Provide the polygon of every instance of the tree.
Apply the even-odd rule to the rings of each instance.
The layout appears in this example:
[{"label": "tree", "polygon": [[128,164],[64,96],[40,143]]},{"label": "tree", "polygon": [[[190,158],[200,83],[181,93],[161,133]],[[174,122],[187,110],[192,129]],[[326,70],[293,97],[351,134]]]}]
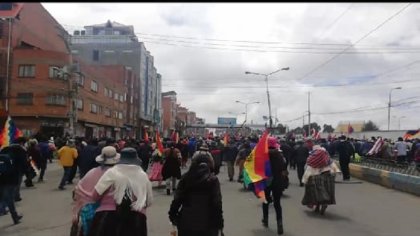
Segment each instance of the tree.
[{"label": "tree", "polygon": [[[312,129],[315,129],[316,131],[317,132],[321,130],[321,127],[315,122],[310,124],[312,125],[310,126],[311,128],[310,133],[307,135],[311,135],[312,133]],[[308,126],[306,123],[303,127],[303,129],[306,131],[304,132],[308,132]]]},{"label": "tree", "polygon": [[321,132],[326,133],[333,133],[334,131],[334,127],[333,129],[332,125],[330,125],[324,124],[323,127],[323,131]]},{"label": "tree", "polygon": [[362,129],[362,131],[375,131],[379,130],[378,126],[370,120],[366,123],[365,123]]}]

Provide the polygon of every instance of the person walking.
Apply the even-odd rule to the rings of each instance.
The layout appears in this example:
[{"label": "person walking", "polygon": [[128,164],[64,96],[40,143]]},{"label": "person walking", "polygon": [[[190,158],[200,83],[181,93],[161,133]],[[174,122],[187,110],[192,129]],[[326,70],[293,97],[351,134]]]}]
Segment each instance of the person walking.
[{"label": "person walking", "polygon": [[64,185],[68,182],[75,159],[78,157],[78,153],[73,140],[71,140],[71,139],[67,141],[66,145],[59,149],[58,151],[58,155],[59,159],[64,171],[63,175],[58,188],[61,190],[65,190]]},{"label": "person walking", "polygon": [[98,146],[98,141],[97,139],[93,139],[88,142],[86,147],[82,149],[83,150],[79,153],[78,160],[78,165],[80,174],[80,178],[82,178],[92,169],[98,166],[99,165],[97,161],[96,162],[96,157],[101,154],[101,150],[104,149]]},{"label": "person walking", "polygon": [[309,148],[302,142],[304,141],[298,141],[297,144],[296,149],[294,153],[294,160],[296,161],[297,171],[298,178],[300,187],[303,187],[304,185],[302,182],[302,177],[304,173],[304,169],[306,162],[307,159],[309,155]]},{"label": "person walking", "polygon": [[319,213],[323,216],[328,205],[336,204],[335,197],[335,175],[340,172],[339,168],[338,168],[333,160],[331,160],[329,154],[326,149],[318,145],[315,145],[307,160],[307,167],[304,175],[302,181],[305,185],[305,194],[302,200],[302,204],[307,206],[312,209],[315,205],[315,212]]},{"label": "person walking", "polygon": [[245,141],[241,148],[240,149],[236,158],[235,165],[238,166],[238,177],[237,182],[242,183],[243,183],[243,174],[244,164],[246,159],[252,151],[251,145],[249,141]]},{"label": "person walking", "polygon": [[238,150],[234,142],[235,141],[229,141],[228,145],[225,147],[224,147],[222,155],[223,155],[223,160],[225,161],[227,165],[229,181],[233,181],[234,175],[234,171],[235,159],[238,153]]},{"label": "person walking", "polygon": [[109,169],[103,174],[94,188],[93,197],[96,201],[100,201],[99,207],[95,214],[88,236],[147,236],[147,221],[146,212],[147,208],[151,206],[153,200],[152,185],[146,174],[141,167],[141,162],[135,149],[130,147],[124,148],[120,152],[120,160],[116,165]]},{"label": "person walking", "polygon": [[22,146],[27,140],[23,137],[22,137],[15,140],[13,144],[3,148],[0,152],[0,203],[3,203],[9,210],[13,221],[15,225],[20,223],[23,216],[18,214],[15,204],[15,200],[22,200],[20,197],[20,192],[19,190],[22,183],[23,176],[27,170],[28,172],[29,166],[27,160],[27,154],[26,149]]},{"label": "person walking", "polygon": [[[74,199],[75,203],[72,211],[73,215],[72,220],[72,224],[81,229],[77,234],[77,236],[84,236],[88,235],[93,218],[94,214],[98,209],[99,205],[95,200],[93,196],[94,187],[105,172],[116,164],[117,164],[120,159],[120,154],[118,154],[116,148],[112,146],[107,146],[102,149],[100,154],[95,157],[95,161],[99,166],[92,169],[88,171],[78,183],[75,188],[75,195]],[[109,201],[113,201],[113,194],[109,190],[101,200],[103,202]],[[99,211],[103,210],[99,207]],[[101,206],[104,207],[105,203]]]},{"label": "person walking", "polygon": [[407,154],[408,146],[406,142],[405,143],[402,137],[399,137],[397,142],[394,145],[394,150],[396,150],[397,156],[397,163],[401,164],[405,162],[407,160],[408,163]]},{"label": "person walking", "polygon": [[48,142],[47,137],[43,136],[41,136],[40,141],[38,145],[41,155],[41,159],[37,162],[36,160],[35,162],[37,166],[40,170],[40,174],[38,178],[38,182],[42,182],[44,181],[44,177],[47,166],[48,160],[52,160],[53,156],[53,148],[52,150]]},{"label": "person walking", "polygon": [[214,168],[212,158],[208,153],[202,152],[194,155],[189,169],[182,177],[177,188],[168,213],[170,222],[178,229],[178,236],[217,236],[223,233],[224,222],[222,204],[222,198],[219,181],[216,175],[212,171]]},{"label": "person walking", "polygon": [[287,163],[284,156],[280,151],[280,146],[277,141],[276,137],[269,137],[268,140],[269,155],[272,178],[268,181],[269,183],[264,190],[267,202],[262,203],[262,207],[263,215],[262,222],[264,227],[268,227],[269,205],[272,201],[274,206],[276,214],[277,230],[277,234],[282,235],[284,230],[283,225],[282,209],[281,205],[280,200],[282,193],[288,184],[287,169]]},{"label": "person walking", "polygon": [[350,159],[354,152],[352,147],[350,143],[347,141],[346,136],[342,135],[339,139],[340,141],[337,145],[337,151],[339,155],[339,162],[343,177],[343,181],[349,181],[350,179],[350,174],[349,167]]},{"label": "person walking", "polygon": [[181,179],[181,160],[182,158],[179,149],[175,148],[175,144],[173,142],[169,145],[171,146],[165,150],[164,151],[164,156],[165,158],[164,163],[162,169],[162,176],[164,181],[165,179],[166,183],[166,191],[167,195],[170,195],[171,191],[171,187],[174,192],[176,189],[176,185],[177,179]]}]

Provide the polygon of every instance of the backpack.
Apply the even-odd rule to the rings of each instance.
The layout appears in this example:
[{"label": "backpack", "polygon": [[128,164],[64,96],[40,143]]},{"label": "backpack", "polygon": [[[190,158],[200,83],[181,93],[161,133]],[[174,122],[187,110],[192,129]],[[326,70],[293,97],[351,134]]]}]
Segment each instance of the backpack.
[{"label": "backpack", "polygon": [[13,173],[14,169],[13,161],[10,156],[11,155],[7,154],[3,153],[4,154],[0,154],[0,178],[7,176],[8,176]]}]

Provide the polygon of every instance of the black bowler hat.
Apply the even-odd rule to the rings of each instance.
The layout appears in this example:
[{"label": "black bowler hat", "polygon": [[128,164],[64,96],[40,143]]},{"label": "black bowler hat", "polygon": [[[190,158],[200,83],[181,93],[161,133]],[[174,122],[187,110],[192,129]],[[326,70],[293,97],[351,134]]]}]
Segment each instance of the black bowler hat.
[{"label": "black bowler hat", "polygon": [[137,151],[133,148],[125,148],[121,150],[120,155],[120,160],[118,163],[118,164],[137,165],[141,166],[142,165],[142,161],[139,158],[137,154]]}]

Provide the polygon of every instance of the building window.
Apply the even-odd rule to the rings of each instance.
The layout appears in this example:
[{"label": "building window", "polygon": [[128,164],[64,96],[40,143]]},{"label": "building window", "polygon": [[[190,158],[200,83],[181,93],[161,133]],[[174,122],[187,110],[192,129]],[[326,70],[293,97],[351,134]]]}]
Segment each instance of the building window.
[{"label": "building window", "polygon": [[83,99],[77,99],[77,101],[76,106],[78,110],[83,110]]},{"label": "building window", "polygon": [[104,115],[107,117],[111,117],[111,110],[109,108],[105,108],[104,111]]},{"label": "building window", "polygon": [[91,105],[90,109],[91,113],[95,113],[95,115],[98,111],[98,106],[95,104],[91,103]]},{"label": "building window", "polygon": [[98,90],[98,85],[96,81],[91,81],[91,91],[97,92]]},{"label": "building window", "polygon": [[105,86],[104,91],[104,96],[108,97],[108,90]]},{"label": "building window", "polygon": [[33,93],[18,93],[17,96],[17,104],[22,105],[32,105],[33,103]]},{"label": "building window", "polygon": [[119,95],[119,100],[120,102],[124,102],[124,96],[123,95]]},{"label": "building window", "polygon": [[118,118],[118,112],[116,111],[114,111],[114,118]]},{"label": "building window", "polygon": [[119,99],[119,94],[118,93],[114,93],[114,99],[117,100]]},{"label": "building window", "polygon": [[58,105],[65,106],[66,104],[66,97],[63,95],[56,94],[52,95],[49,95],[47,98],[47,104],[50,105]]},{"label": "building window", "polygon": [[78,75],[76,75],[76,81],[78,85],[83,87],[84,86],[84,82],[85,80],[84,76]]},{"label": "building window", "polygon": [[119,119],[123,119],[123,113],[122,112],[118,112],[118,117]]},{"label": "building window", "polygon": [[102,114],[103,110],[103,107],[100,105],[98,105],[98,114]]},{"label": "building window", "polygon": [[112,98],[113,96],[113,92],[110,88],[108,95],[109,98]]},{"label": "building window", "polygon": [[115,53],[115,51],[113,50],[104,50],[104,53]]},{"label": "building window", "polygon": [[56,66],[50,66],[49,69],[49,78],[58,78],[59,76],[59,72],[56,68]]},{"label": "building window", "polygon": [[35,65],[19,65],[19,69],[18,76],[24,78],[35,77]]},{"label": "building window", "polygon": [[74,54],[78,54],[80,52],[77,50],[71,50],[71,53]]},{"label": "building window", "polygon": [[99,50],[93,50],[93,61],[99,61]]}]

